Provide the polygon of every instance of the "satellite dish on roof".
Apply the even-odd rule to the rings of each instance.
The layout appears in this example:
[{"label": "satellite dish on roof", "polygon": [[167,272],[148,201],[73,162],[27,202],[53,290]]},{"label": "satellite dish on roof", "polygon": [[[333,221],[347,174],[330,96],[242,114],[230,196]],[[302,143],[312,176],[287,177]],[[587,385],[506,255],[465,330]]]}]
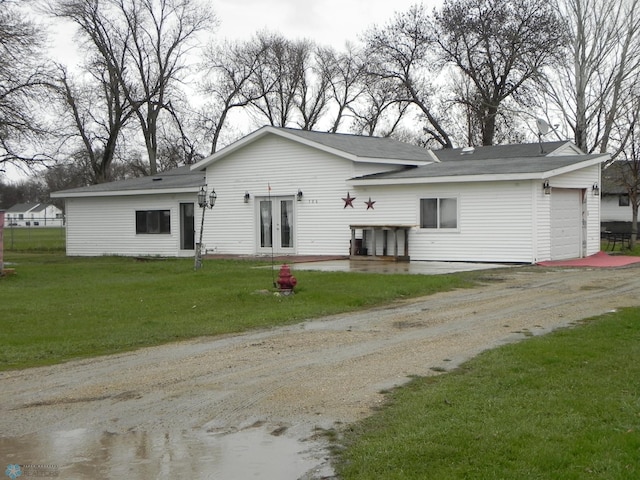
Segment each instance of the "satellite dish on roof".
[{"label": "satellite dish on roof", "polygon": [[556,131],[559,125],[555,124],[552,128],[548,123],[548,122],[541,118],[536,118],[536,124],[538,131],[538,139],[540,146],[540,153],[542,154],[544,153],[542,141],[542,137],[546,135],[551,131]]},{"label": "satellite dish on roof", "polygon": [[536,122],[538,132],[540,136],[548,134],[551,126],[543,119],[537,117]]}]

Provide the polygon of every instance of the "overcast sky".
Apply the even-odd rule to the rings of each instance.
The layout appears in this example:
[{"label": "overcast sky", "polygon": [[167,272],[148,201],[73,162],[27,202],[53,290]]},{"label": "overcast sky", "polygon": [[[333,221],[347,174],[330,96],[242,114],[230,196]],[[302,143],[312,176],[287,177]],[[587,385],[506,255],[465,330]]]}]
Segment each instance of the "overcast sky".
[{"label": "overcast sky", "polygon": [[309,38],[321,44],[342,48],[346,41],[357,41],[358,36],[372,25],[384,25],[393,18],[395,13],[408,11],[412,5],[422,3],[430,10],[435,6],[442,4],[442,0],[369,0],[317,0],[309,2],[302,0],[218,0],[212,3],[215,11],[221,23],[218,31],[221,38],[238,39],[247,39],[256,32],[265,29],[281,33],[290,40]]},{"label": "overcast sky", "polygon": [[[319,0],[309,2],[302,0],[212,0],[212,5],[219,22],[215,37],[220,39],[239,40],[247,40],[259,31],[266,30],[283,34],[287,38],[293,40],[307,38],[315,41],[321,45],[329,45],[342,50],[347,41],[357,42],[360,35],[373,25],[383,26],[394,18],[395,13],[408,11],[412,5],[421,3],[431,10],[442,5],[443,0]],[[52,29],[51,55],[57,61],[72,65],[78,63],[77,40],[73,35],[78,30],[72,23],[59,21]]]}]

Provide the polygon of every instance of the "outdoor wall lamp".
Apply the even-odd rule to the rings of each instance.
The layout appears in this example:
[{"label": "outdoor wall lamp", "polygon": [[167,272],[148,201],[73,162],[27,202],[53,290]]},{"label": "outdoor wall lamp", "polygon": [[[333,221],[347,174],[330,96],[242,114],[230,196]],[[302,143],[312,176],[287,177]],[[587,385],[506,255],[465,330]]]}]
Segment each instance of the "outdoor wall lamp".
[{"label": "outdoor wall lamp", "polygon": [[548,180],[545,180],[543,183],[543,190],[545,195],[549,195],[551,192],[551,188]]},{"label": "outdoor wall lamp", "polygon": [[592,188],[593,194],[594,196],[598,196],[600,195],[600,191],[598,183],[597,182],[593,184]]},{"label": "outdoor wall lamp", "polygon": [[203,232],[205,212],[207,208],[212,209],[216,203],[217,195],[213,187],[211,191],[207,196],[206,186],[202,186],[197,196],[198,205],[202,208],[201,225],[199,237],[199,241],[196,245],[195,253],[194,270],[199,270],[202,266],[202,248]]},{"label": "outdoor wall lamp", "polygon": [[296,196],[297,197],[297,201],[300,202],[302,200],[303,196],[303,192],[299,189]]},{"label": "outdoor wall lamp", "polygon": [[250,199],[250,195],[248,191],[246,191],[243,198],[244,198],[244,203],[248,203]]},{"label": "outdoor wall lamp", "polygon": [[207,200],[207,193],[204,185],[200,190],[197,197],[198,204],[202,209],[209,208],[213,208],[217,198],[217,194],[213,188]]}]

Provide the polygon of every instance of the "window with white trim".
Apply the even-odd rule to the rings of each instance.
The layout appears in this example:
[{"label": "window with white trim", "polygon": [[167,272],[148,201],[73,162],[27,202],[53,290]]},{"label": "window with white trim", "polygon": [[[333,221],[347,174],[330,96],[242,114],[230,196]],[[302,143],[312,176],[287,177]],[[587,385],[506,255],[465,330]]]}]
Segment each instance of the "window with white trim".
[{"label": "window with white trim", "polygon": [[425,198],[420,200],[420,228],[427,229],[456,229],[458,222],[457,198]]}]

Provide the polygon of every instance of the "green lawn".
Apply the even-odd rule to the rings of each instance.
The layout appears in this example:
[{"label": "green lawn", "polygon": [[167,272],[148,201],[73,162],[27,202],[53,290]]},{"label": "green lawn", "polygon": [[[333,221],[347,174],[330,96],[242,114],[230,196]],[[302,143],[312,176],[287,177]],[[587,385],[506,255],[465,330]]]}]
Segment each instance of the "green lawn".
[{"label": "green lawn", "polygon": [[5,224],[3,235],[4,252],[32,252],[36,251],[45,252],[63,252],[65,249],[65,229],[60,227],[10,227]]},{"label": "green lawn", "polygon": [[640,479],[640,307],[586,321],[583,325],[489,351],[470,361],[454,372],[435,377],[420,378],[390,394],[388,407],[349,430],[343,443],[347,447],[339,456],[339,472],[342,479],[554,479]]},{"label": "green lawn", "polygon": [[140,260],[122,257],[68,258],[61,253],[33,253],[5,252],[5,261],[17,274],[0,278],[0,370],[12,369],[59,362],[72,358],[105,354],[204,335],[216,335],[297,322],[310,318],[392,302],[398,299],[473,285],[473,274],[434,276],[367,274],[336,272],[294,272],[298,280],[295,296],[281,297],[273,295],[273,275],[268,264],[245,261],[205,260],[204,269],[194,272],[192,259]]}]

